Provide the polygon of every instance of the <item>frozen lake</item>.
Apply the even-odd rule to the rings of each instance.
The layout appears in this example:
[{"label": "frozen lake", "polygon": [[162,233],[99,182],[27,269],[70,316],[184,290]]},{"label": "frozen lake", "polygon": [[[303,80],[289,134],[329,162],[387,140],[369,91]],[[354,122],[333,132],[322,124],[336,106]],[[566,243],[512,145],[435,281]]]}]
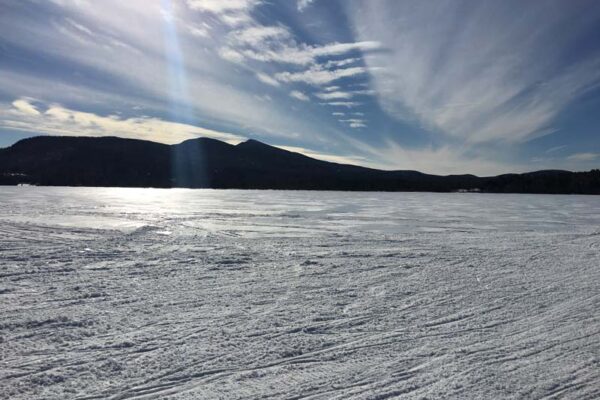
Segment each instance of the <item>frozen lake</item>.
[{"label": "frozen lake", "polygon": [[0,398],[5,399],[421,399],[600,399],[600,197],[582,196],[246,191],[0,187]]}]

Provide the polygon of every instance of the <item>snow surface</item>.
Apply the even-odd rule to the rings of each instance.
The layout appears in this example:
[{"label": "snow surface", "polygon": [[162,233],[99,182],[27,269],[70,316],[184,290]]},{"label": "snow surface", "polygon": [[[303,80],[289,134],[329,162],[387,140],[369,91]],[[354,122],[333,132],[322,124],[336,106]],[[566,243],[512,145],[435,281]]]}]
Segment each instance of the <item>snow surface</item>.
[{"label": "snow surface", "polygon": [[0,397],[4,399],[384,399],[391,398],[414,399],[600,399],[600,198],[577,196],[246,191],[0,187]]}]

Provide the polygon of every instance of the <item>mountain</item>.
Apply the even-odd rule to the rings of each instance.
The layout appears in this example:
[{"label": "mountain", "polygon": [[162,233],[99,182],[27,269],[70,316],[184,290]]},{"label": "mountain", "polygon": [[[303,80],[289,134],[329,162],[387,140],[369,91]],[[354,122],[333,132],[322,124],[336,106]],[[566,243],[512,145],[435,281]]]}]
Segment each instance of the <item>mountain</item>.
[{"label": "mountain", "polygon": [[550,170],[521,174],[509,174],[492,177],[479,177],[472,175],[435,176],[414,171],[385,171],[318,160],[296,153],[284,150],[253,140],[234,145],[207,138],[191,139],[175,145],[168,145],[146,141],[113,137],[63,137],[41,136],[22,140],[7,148],[0,150],[0,185],[26,184],[60,186],[163,187],[266,189],[344,190],[385,191],[471,191],[515,193],[563,193],[600,194],[600,170],[577,172]]}]

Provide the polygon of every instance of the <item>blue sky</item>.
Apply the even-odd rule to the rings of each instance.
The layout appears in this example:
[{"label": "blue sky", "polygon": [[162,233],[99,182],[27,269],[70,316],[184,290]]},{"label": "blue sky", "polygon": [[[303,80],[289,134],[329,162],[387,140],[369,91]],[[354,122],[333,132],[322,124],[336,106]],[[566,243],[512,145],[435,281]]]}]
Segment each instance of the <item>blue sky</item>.
[{"label": "blue sky", "polygon": [[437,174],[472,173],[483,175],[553,168],[583,170],[600,167],[600,1],[517,1],[289,0],[0,0],[0,146],[7,146],[24,137],[42,134],[99,136],[112,135],[174,143],[202,135],[234,143],[251,138],[327,160],[352,163],[387,169],[413,169]]}]

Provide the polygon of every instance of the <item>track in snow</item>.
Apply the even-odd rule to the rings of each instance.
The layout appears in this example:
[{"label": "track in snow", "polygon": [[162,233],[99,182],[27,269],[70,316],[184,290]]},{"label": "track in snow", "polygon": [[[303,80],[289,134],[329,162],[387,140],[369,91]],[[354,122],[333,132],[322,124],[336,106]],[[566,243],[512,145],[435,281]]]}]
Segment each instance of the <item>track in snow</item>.
[{"label": "track in snow", "polygon": [[304,192],[4,187],[0,191],[0,399],[256,399],[380,399],[471,398],[592,399],[600,397],[600,207],[597,197],[567,196]]}]

